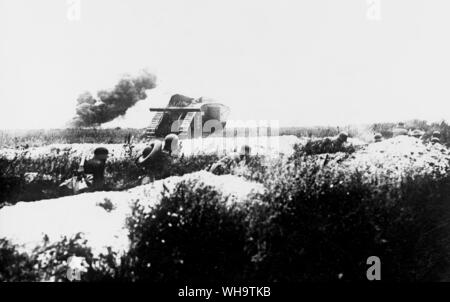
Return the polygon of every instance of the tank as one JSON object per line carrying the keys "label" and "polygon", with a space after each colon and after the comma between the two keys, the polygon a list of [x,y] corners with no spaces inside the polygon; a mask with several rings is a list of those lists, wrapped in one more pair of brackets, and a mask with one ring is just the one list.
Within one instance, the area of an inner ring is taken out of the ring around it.
{"label": "tank", "polygon": [[181,137],[179,138],[192,138],[202,136],[208,136],[225,128],[227,119],[230,111],[228,106],[209,98],[201,97],[197,99],[178,94],[174,94],[170,99],[167,107],[162,108],[154,107],[149,110],[154,113],[149,127],[145,131],[144,137],[148,139],[155,138],[161,138],[173,132]]}

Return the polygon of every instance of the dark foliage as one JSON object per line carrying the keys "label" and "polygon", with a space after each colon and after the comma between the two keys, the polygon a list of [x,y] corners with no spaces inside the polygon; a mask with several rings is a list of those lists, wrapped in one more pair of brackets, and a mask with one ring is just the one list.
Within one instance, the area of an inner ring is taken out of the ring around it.
{"label": "dark foliage", "polygon": [[134,280],[141,281],[182,281],[187,283],[206,281],[236,281],[243,277],[242,273],[249,261],[245,253],[246,230],[245,225],[245,213],[237,206],[227,206],[220,193],[209,187],[190,182],[183,182],[178,184],[173,194],[164,196],[160,204],[156,205],[151,211],[146,213],[143,208],[137,207],[129,222],[130,238],[133,244],[128,256],[131,264],[131,270]]}

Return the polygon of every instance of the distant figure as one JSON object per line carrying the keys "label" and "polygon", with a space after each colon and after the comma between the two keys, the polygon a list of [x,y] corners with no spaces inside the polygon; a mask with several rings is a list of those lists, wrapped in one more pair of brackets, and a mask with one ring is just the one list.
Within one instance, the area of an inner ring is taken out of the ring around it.
{"label": "distant figure", "polygon": [[348,133],[346,132],[341,132],[333,139],[325,138],[324,137],[322,146],[324,149],[324,153],[328,152],[325,150],[338,150],[347,142],[348,138]]}
{"label": "distant figure", "polygon": [[151,142],[148,147],[145,148],[140,156],[136,160],[136,165],[142,168],[145,172],[146,176],[141,180],[141,184],[153,183],[156,178],[161,178],[167,170],[172,160],[172,156],[178,152],[179,146],[179,137],[175,134],[170,134],[165,137],[163,142],[156,140]]}
{"label": "distant figure", "polygon": [[175,155],[179,150],[179,137],[175,134],[169,134],[165,137],[164,141],[163,152],[164,152],[169,155]]}
{"label": "distant figure", "polygon": [[440,143],[440,141],[441,133],[438,131],[434,131],[431,138],[431,143],[433,144]]}
{"label": "distant figure", "polygon": [[94,157],[88,161],[83,159],[78,170],[79,175],[85,178],[87,183],[88,187],[87,191],[95,191],[99,190],[104,189],[105,185],[105,180],[104,175],[106,163],[108,156],[108,149],[103,147],[99,147],[94,150]]}
{"label": "distant figure", "polygon": [[441,136],[441,135],[440,131],[436,131],[438,130],[434,131],[433,132],[432,137],[435,137],[440,138]]}
{"label": "distant figure", "polygon": [[380,142],[382,141],[382,137],[383,138],[381,133],[376,133],[374,136],[374,141],[376,142]]}
{"label": "distant figure", "polygon": [[402,135],[408,135],[408,132],[406,128],[405,129],[405,124],[403,122],[399,122],[397,126],[393,130],[393,137],[399,136]]}
{"label": "distant figure", "polygon": [[348,137],[348,133],[346,132],[340,132],[336,139],[336,142],[342,144],[346,142],[347,142]]}
{"label": "distant figure", "polygon": [[418,129],[416,129],[411,132],[411,136],[416,138],[419,139],[421,138],[423,133]]}
{"label": "distant figure", "polygon": [[231,154],[224,157],[214,164],[209,168],[209,172],[217,175],[221,175],[229,173],[233,167],[242,164],[248,164],[250,157],[251,151],[251,147],[247,145],[243,145],[239,153],[235,152]]}
{"label": "distant figure", "polygon": [[59,193],[61,196],[101,190],[105,189],[105,179],[104,175],[105,171],[106,161],[108,157],[108,150],[102,146],[94,150],[94,157],[88,160],[83,156],[78,169],[71,178],[64,180],[59,186]]}

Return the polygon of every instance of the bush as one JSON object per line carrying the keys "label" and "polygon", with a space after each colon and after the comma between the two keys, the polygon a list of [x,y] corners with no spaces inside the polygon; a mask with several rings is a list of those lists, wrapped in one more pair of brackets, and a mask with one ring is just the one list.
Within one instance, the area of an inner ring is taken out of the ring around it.
{"label": "bush", "polygon": [[180,183],[172,195],[165,195],[161,203],[149,211],[138,207],[129,223],[132,246],[130,251],[127,271],[132,272],[133,280],[158,281],[242,281],[285,282],[345,280],[349,281],[366,280],[367,260],[368,256],[379,256],[382,263],[382,281],[434,281],[443,279],[449,264],[449,226],[444,223],[449,212],[450,178],[446,177],[438,179],[430,175],[412,178],[406,177],[397,187],[380,179],[373,183],[368,183],[361,173],[342,170],[335,167],[324,167],[312,156],[297,156],[295,160],[285,161],[281,160],[266,169],[265,185],[268,192],[253,197],[245,204],[226,206],[218,192],[194,183]]}
{"label": "bush", "polygon": [[380,257],[382,264],[382,281],[421,281],[440,280],[449,264],[448,225],[442,226],[442,222],[449,213],[449,192],[450,178],[442,179],[438,182],[430,176],[412,179],[406,178],[397,190],[388,183],[375,185],[364,182],[362,175],[358,172],[341,171],[328,168],[320,168],[315,160],[304,156],[303,161],[275,168],[265,181],[269,193],[259,197],[262,202],[254,205],[249,216],[248,238],[253,238],[251,246],[246,249],[253,251],[253,271],[248,278],[266,281],[296,282],[301,281],[366,280],[366,259],[372,255]]}
{"label": "bush", "polygon": [[54,154],[47,156],[43,156],[36,159],[29,159],[26,152],[16,156],[13,160],[0,157],[0,204],[6,202],[29,201],[59,197],[63,195],[59,189],[59,184],[64,180],[72,176],[73,172],[78,168],[79,158],[71,158],[68,153]]}
{"label": "bush", "polygon": [[332,138],[324,138],[320,139],[314,139],[308,140],[305,145],[294,144],[294,154],[317,155],[317,154],[334,153],[342,152],[347,153],[352,153],[356,151],[356,148],[352,144],[348,143],[344,143]]}
{"label": "bush", "polygon": [[38,273],[35,269],[36,263],[30,260],[28,255],[24,253],[20,253],[15,245],[11,244],[8,240],[1,238],[0,241],[0,282],[15,282],[38,281]]}
{"label": "bush", "polygon": [[34,249],[31,255],[20,252],[18,246],[10,243],[8,240],[0,239],[0,282],[33,281],[50,281],[61,282],[68,281],[67,272],[69,268],[68,261],[71,256],[83,257],[85,270],[80,273],[80,281],[106,281],[123,280],[124,273],[121,269],[121,262],[115,253],[109,250],[106,254],[101,254],[97,257],[93,256],[92,252],[82,234],[78,234],[74,237],[69,239],[65,237],[58,242],[49,245],[48,239],[44,237],[42,244]]}
{"label": "bush", "polygon": [[129,268],[135,281],[181,281],[190,283],[196,282],[236,281],[243,277],[243,272],[249,260],[245,252],[246,233],[245,228],[245,211],[236,205],[227,205],[220,193],[210,187],[191,181],[178,183],[173,194],[169,195],[166,193],[159,204],[149,211],[141,207],[137,207],[129,221],[130,237],[132,244],[129,254]]}
{"label": "bush", "polygon": [[1,158],[0,159],[0,207],[3,202],[10,200],[15,200],[19,195],[25,185],[25,179],[24,175],[14,175],[12,167],[15,161],[11,161]]}

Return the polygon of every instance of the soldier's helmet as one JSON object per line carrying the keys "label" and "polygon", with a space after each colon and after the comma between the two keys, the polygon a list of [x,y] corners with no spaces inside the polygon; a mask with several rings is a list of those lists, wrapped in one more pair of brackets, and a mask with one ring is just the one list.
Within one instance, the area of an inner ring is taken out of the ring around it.
{"label": "soldier's helmet", "polygon": [[241,156],[249,156],[251,153],[251,147],[248,145],[243,145],[240,150],[239,156],[240,155]]}
{"label": "soldier's helmet", "polygon": [[406,130],[405,125],[403,122],[399,122],[397,126],[393,128],[393,136],[395,137],[397,136],[408,135],[408,131]]}
{"label": "soldier's helmet", "polygon": [[422,136],[422,132],[420,130],[416,129],[412,131],[411,136],[415,137],[416,138],[420,138]]}
{"label": "soldier's helmet", "polygon": [[433,144],[438,143],[440,143],[440,141],[439,137],[433,137],[432,136],[431,141]]}
{"label": "soldier's helmet", "polygon": [[167,135],[164,140],[164,145],[163,150],[170,153],[175,153],[178,151],[179,147],[179,139],[178,135],[172,133]]}
{"label": "soldier's helmet", "polygon": [[102,160],[106,160],[108,156],[108,149],[104,147],[99,147],[94,150],[94,157],[97,159]]}
{"label": "soldier's helmet", "polygon": [[374,136],[375,143],[376,142],[381,142],[382,140],[382,134],[380,133],[376,133]]}
{"label": "soldier's helmet", "polygon": [[152,150],[153,150],[153,146],[151,147],[145,147],[143,151],[142,152],[142,156],[145,157],[149,156]]}
{"label": "soldier's helmet", "polygon": [[145,147],[140,156],[135,161],[138,166],[142,166],[142,167],[148,164],[159,156],[162,148],[161,146],[161,142],[156,140],[150,143],[149,146]]}
{"label": "soldier's helmet", "polygon": [[337,140],[339,140],[341,142],[346,142],[348,138],[348,133],[346,132],[340,132],[337,138]]}

